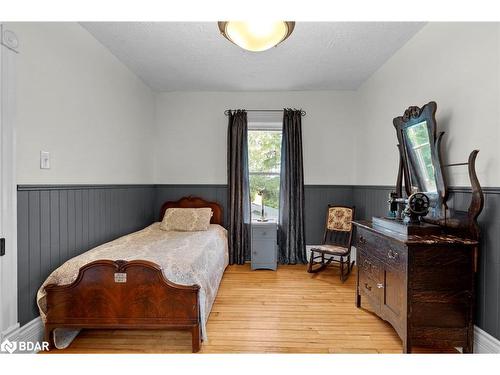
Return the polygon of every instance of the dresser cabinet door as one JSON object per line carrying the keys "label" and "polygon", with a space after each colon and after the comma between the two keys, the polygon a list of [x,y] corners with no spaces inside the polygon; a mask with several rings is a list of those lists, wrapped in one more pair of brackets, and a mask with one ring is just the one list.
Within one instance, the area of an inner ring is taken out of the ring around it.
{"label": "dresser cabinet door", "polygon": [[404,328],[403,325],[406,309],[405,277],[402,271],[393,267],[384,264],[382,272],[383,274],[383,282],[381,306],[381,314],[384,319],[389,321],[400,334],[400,330]]}

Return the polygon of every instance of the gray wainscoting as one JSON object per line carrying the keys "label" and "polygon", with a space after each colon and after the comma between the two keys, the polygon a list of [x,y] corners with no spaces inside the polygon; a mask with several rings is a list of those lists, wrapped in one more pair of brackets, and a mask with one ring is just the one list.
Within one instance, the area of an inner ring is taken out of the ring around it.
{"label": "gray wainscoting", "polygon": [[[500,188],[484,188],[485,202],[484,209],[479,218],[481,229],[481,238],[479,271],[477,275],[477,300],[476,325],[500,340]],[[387,202],[388,194],[394,188],[386,186],[354,186],[353,191],[353,200],[358,210],[357,217],[361,219],[368,219],[374,216],[382,216],[386,214],[388,209]],[[468,208],[471,196],[470,188],[452,187],[450,191],[449,207],[464,211]]]}
{"label": "gray wainscoting", "polygon": [[390,192],[394,191],[394,187],[388,186],[353,186],[353,201],[356,208],[356,219],[369,219],[373,216],[383,216],[387,214],[388,208],[388,197]]}
{"label": "gray wainscoting", "polygon": [[332,203],[342,205],[353,205],[353,187],[342,185],[306,185],[304,189],[305,195],[305,237],[307,246],[321,243],[323,238],[328,204]]}
{"label": "gray wainscoting", "polygon": [[18,314],[21,325],[26,323],[38,316],[38,309],[35,302],[37,290],[50,273],[65,261],[94,247],[123,235],[143,228],[153,222],[154,186],[139,185],[71,186],[18,186]]}
{"label": "gray wainscoting", "polygon": [[[38,315],[35,300],[36,291],[50,272],[64,261],[93,247],[144,227],[159,219],[159,210],[163,202],[191,195],[218,202],[223,206],[225,222],[227,224],[227,188],[226,184],[214,185],[191,185],[71,186],[18,186],[19,319],[22,325]],[[482,236],[480,267],[477,283],[477,325],[500,340],[500,188],[485,188],[485,208],[480,217]],[[390,186],[305,185],[306,243],[314,245],[322,240],[327,204],[332,203],[356,206],[356,218],[365,219],[386,214],[388,193],[394,188]],[[470,197],[470,189],[452,187],[449,206],[458,209],[467,208]]]}

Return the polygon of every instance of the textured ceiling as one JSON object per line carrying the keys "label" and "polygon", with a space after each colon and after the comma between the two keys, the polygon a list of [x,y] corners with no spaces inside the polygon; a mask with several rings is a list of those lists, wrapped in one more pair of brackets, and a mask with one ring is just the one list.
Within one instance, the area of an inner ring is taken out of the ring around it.
{"label": "textured ceiling", "polygon": [[219,90],[224,91],[356,89],[422,27],[424,23],[368,22],[298,22],[291,37],[275,48],[259,53],[245,51],[220,36],[216,22],[161,22],[157,23],[137,22],[98,22],[82,24],[87,30],[155,91],[178,91]]}

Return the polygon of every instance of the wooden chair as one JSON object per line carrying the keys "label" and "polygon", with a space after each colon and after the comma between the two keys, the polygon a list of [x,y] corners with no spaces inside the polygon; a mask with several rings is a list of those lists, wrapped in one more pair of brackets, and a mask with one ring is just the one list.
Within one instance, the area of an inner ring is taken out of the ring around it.
{"label": "wooden chair", "polygon": [[355,262],[350,260],[353,229],[352,221],[354,218],[355,210],[355,206],[346,206],[328,205],[324,236],[322,244],[311,247],[311,253],[307,271],[310,273],[316,273],[326,268],[330,263],[335,262],[340,264],[340,278],[343,283],[346,280],[350,273]]}

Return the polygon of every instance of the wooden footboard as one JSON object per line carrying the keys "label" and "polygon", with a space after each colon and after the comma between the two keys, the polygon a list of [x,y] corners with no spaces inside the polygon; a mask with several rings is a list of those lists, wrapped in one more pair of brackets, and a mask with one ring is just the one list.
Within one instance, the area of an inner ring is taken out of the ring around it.
{"label": "wooden footboard", "polygon": [[148,261],[136,260],[128,262],[124,261],[98,260],[82,267],[77,278],[72,284],[60,286],[53,284],[46,286],[47,300],[47,319],[45,329],[46,340],[53,346],[53,329],[60,328],[129,329],[158,329],[189,330],[192,334],[192,351],[197,352],[200,348],[199,285],[184,286],[173,283],[165,278],[160,267],[156,264]]}

